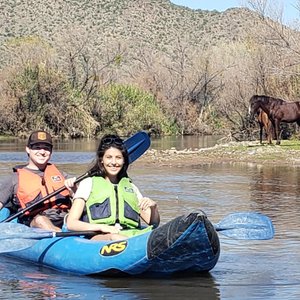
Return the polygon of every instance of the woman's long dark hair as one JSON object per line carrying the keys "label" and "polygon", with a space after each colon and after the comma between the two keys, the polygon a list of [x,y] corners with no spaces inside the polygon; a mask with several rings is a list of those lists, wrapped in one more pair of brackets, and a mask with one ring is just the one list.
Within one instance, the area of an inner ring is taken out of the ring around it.
{"label": "woman's long dark hair", "polygon": [[103,136],[100,142],[97,150],[96,157],[94,163],[90,169],[89,171],[93,174],[97,173],[97,176],[101,176],[101,177],[105,178],[106,174],[106,172],[101,162],[106,151],[107,150],[112,147],[120,150],[123,156],[124,160],[124,164],[121,170],[118,174],[117,177],[119,181],[120,179],[124,177],[128,177],[127,171],[129,164],[129,159],[128,152],[125,145],[123,140],[117,135],[108,134],[108,135]]}

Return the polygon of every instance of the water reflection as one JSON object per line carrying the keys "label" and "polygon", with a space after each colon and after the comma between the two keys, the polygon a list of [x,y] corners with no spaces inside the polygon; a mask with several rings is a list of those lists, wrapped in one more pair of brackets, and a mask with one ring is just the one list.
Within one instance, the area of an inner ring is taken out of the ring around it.
{"label": "water reflection", "polygon": [[[221,136],[167,136],[159,138],[155,137],[151,137],[151,147],[158,150],[165,150],[174,147],[179,150],[188,149],[197,149],[211,147],[215,145],[221,138]],[[58,152],[62,151],[63,152],[67,151],[70,152],[95,152],[97,148],[99,141],[98,139],[92,139],[84,138],[86,139],[62,140],[54,139],[54,150]],[[0,144],[0,151],[11,152],[21,152],[25,149],[27,141],[26,139],[10,138],[2,138]],[[124,137],[125,140],[128,137]]]}
{"label": "water reflection", "polygon": [[104,285],[114,290],[122,290],[134,295],[135,299],[197,299],[216,300],[220,299],[220,292],[213,277],[209,274],[192,277],[190,276],[184,277],[160,280],[160,285],[157,284],[157,279],[150,279],[132,278],[124,280],[116,279],[108,279],[103,282]]}
{"label": "water reflection", "polygon": [[275,167],[271,168],[260,168],[254,178],[252,178],[252,184],[250,187],[250,198],[255,204],[255,206],[269,214],[277,228],[276,238],[288,240],[291,238],[295,241],[300,241],[299,230],[298,226],[291,226],[290,223],[294,216],[300,216],[300,211],[297,204],[300,194],[300,187],[298,183],[300,179],[300,173],[298,168],[282,167]]}
{"label": "water reflection", "polygon": [[[95,139],[78,139],[74,140],[54,140],[54,151],[52,155],[51,162],[56,163],[90,163],[94,158],[99,141]],[[173,147],[179,150],[190,148],[192,149],[209,147],[214,146],[220,137],[218,136],[199,136],[195,137],[191,136],[178,137],[174,136],[169,137],[157,138],[151,138],[151,148],[161,150],[169,149]],[[26,143],[26,139],[2,139],[0,143],[0,162],[5,162],[20,163],[28,160],[25,151]]]}
{"label": "water reflection", "polygon": [[[159,280],[151,278],[114,278],[106,277],[102,278],[96,277],[84,277],[68,275],[56,272],[46,268],[35,267],[19,261],[15,262],[11,259],[7,258],[5,267],[9,267],[10,272],[0,281],[1,295],[5,299],[11,298],[24,299],[121,299],[123,300],[130,299],[198,299],[201,294],[201,299],[212,300],[220,300],[220,292],[211,274],[204,274],[192,277],[183,275],[178,278],[163,279]],[[2,265],[0,260],[0,270]]]}
{"label": "water reflection", "polygon": [[174,136],[166,136],[168,137],[157,138],[153,137],[152,139],[151,137],[151,147],[158,150],[163,150],[170,149],[173,147],[177,149],[177,150],[190,149],[196,149],[212,147],[221,140],[221,136],[178,136],[180,137]]}

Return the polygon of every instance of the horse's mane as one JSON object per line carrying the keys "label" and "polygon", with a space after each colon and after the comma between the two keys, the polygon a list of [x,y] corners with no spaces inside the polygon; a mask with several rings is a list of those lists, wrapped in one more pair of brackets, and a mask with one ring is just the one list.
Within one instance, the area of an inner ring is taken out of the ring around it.
{"label": "horse's mane", "polygon": [[281,104],[285,103],[286,101],[282,99],[273,97],[272,96],[262,95],[253,95],[250,100],[250,103],[254,103],[258,101],[260,101],[264,103],[275,102]]}

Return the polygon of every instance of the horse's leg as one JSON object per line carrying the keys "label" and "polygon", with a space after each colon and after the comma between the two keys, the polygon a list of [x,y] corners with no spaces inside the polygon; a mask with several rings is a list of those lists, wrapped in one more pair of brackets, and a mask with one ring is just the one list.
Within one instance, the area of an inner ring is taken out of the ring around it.
{"label": "horse's leg", "polygon": [[270,120],[268,124],[266,124],[265,129],[267,137],[268,144],[271,145],[272,145],[272,126]]}
{"label": "horse's leg", "polygon": [[268,144],[272,145],[270,144],[272,144],[273,131],[273,127],[271,121],[269,120],[267,125],[266,128],[267,126],[268,138]]}
{"label": "horse's leg", "polygon": [[272,124],[274,133],[274,137],[276,140],[277,141],[276,144],[278,144],[278,131],[276,125],[277,124],[273,118],[271,119],[270,119]]}
{"label": "horse's leg", "polygon": [[281,133],[280,124],[280,120],[276,119],[275,120],[275,131],[276,141],[277,139],[276,144],[279,145],[280,145],[281,141]]}
{"label": "horse's leg", "polygon": [[266,139],[268,143],[268,144],[272,144],[271,127],[272,127],[271,122],[267,114],[262,110],[261,111],[260,116],[261,120],[261,124],[262,124],[265,131]]}
{"label": "horse's leg", "polygon": [[259,122],[260,128],[260,144],[262,144],[263,134],[263,125],[260,123]]}

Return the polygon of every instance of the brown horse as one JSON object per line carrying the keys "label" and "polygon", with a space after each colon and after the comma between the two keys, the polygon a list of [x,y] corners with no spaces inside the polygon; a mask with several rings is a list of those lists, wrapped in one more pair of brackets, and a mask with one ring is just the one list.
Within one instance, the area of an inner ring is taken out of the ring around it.
{"label": "brown horse", "polygon": [[256,118],[260,128],[260,142],[262,145],[263,133],[263,128],[265,131],[265,133],[268,144],[272,144],[272,140],[273,130],[272,124],[268,116],[262,109],[258,109],[257,112],[257,116]]}
{"label": "brown horse", "polygon": [[256,114],[258,109],[262,109],[268,116],[272,124],[275,131],[276,144],[280,144],[281,140],[281,136],[280,123],[282,122],[291,123],[296,122],[300,127],[300,102],[287,102],[281,99],[263,95],[255,95],[251,97],[250,102],[249,111],[252,115]]}

